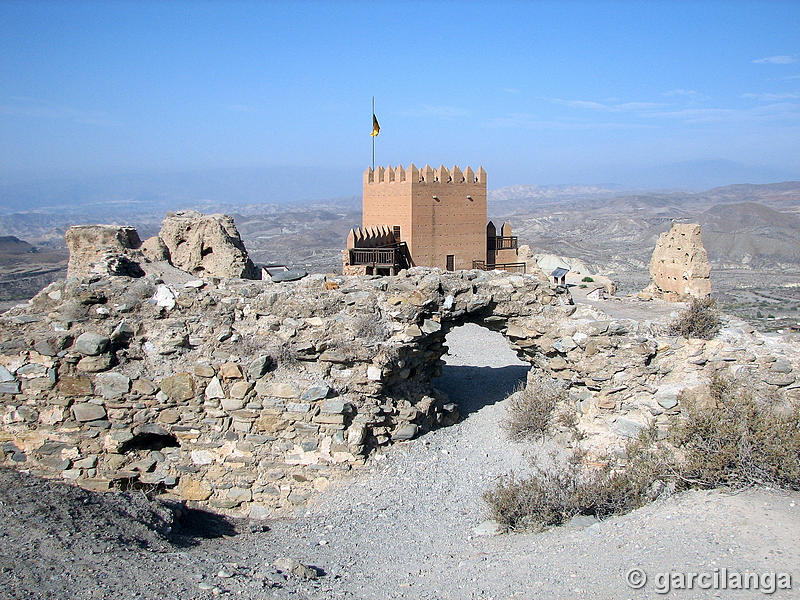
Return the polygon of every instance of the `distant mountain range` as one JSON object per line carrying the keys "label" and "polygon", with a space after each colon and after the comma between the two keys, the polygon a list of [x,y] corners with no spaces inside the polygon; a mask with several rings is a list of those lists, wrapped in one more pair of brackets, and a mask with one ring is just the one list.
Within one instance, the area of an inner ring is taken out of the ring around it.
{"label": "distant mountain range", "polygon": [[623,278],[625,273],[638,277],[646,277],[649,258],[659,234],[669,228],[672,221],[695,222],[702,224],[704,244],[714,267],[757,269],[800,269],[800,181],[773,184],[724,186],[700,192],[659,192],[610,195],[604,190],[595,196],[583,197],[564,195],[543,201],[539,190],[518,186],[515,191],[522,196],[512,200],[510,193],[492,207],[499,220],[509,220],[521,241],[532,245],[536,251],[580,258],[601,271],[612,272]]}
{"label": "distant mountain range", "polygon": [[779,210],[796,210],[800,201],[800,180],[779,183],[761,184],[737,184],[714,188],[699,192],[679,191],[647,191],[625,190],[616,185],[593,186],[553,186],[519,185],[505,187],[489,192],[490,212],[513,213],[532,209],[549,207],[556,210],[594,209],[623,212],[648,211],[675,216],[685,210],[721,204],[748,202],[757,202]]}

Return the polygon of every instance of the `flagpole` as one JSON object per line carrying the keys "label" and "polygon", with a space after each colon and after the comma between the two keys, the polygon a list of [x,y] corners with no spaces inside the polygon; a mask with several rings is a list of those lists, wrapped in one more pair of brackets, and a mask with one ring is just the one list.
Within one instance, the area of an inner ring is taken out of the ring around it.
{"label": "flagpole", "polygon": [[[374,172],[375,166],[375,137],[377,136],[372,136],[372,168]],[[372,100],[372,114],[374,120],[375,110],[375,99],[373,95]]]}

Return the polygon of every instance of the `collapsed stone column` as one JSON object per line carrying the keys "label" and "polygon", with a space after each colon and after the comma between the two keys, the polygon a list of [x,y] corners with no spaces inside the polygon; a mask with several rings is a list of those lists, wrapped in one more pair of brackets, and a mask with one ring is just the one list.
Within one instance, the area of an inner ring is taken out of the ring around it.
{"label": "collapsed stone column", "polygon": [[245,248],[232,217],[220,214],[204,215],[194,210],[166,214],[159,234],[142,242],[134,227],[115,225],[82,225],[70,227],[65,234],[66,244],[69,251],[68,277],[105,276],[123,276],[140,277],[146,274],[146,263],[167,262],[177,268],[199,277],[261,279]]}
{"label": "collapsed stone column", "polygon": [[69,227],[65,234],[65,241],[70,254],[67,273],[67,277],[79,277],[93,275],[114,275],[141,276],[143,273],[138,261],[141,256],[140,248],[142,243],[135,228],[126,226],[108,225],[83,225]]}
{"label": "collapsed stone column", "polygon": [[646,298],[657,298],[669,301],[684,301],[690,298],[705,298],[711,294],[710,265],[701,237],[701,228],[699,224],[682,224],[674,223],[669,231],[661,234],[654,250],[650,264],[651,282],[639,296]]}

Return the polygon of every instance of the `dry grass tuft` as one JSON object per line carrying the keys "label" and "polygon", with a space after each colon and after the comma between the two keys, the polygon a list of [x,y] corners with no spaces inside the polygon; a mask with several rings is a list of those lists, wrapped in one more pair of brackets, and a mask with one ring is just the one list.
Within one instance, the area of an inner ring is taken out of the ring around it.
{"label": "dry grass tuft", "polygon": [[509,398],[506,419],[502,424],[511,439],[518,441],[540,439],[550,432],[556,407],[568,397],[565,388],[555,380],[539,377],[526,384],[522,384]]}
{"label": "dry grass tuft", "polygon": [[709,297],[704,299],[692,298],[689,307],[680,313],[676,319],[670,324],[669,329],[671,334],[690,338],[711,339],[719,332],[721,325],[718,308],[715,300]]}
{"label": "dry grass tuft", "polygon": [[683,453],[680,475],[691,487],[715,487],[724,486],[736,489],[751,486],[766,486],[800,490],[800,406],[795,405],[786,411],[779,411],[757,399],[751,389],[716,376],[711,383],[712,402],[703,404],[688,398],[680,398],[684,417],[671,431],[670,440]]}
{"label": "dry grass tuft", "polygon": [[594,469],[583,463],[583,456],[576,451],[566,460],[556,461],[549,467],[534,466],[531,474],[523,478],[511,475],[502,478],[495,487],[484,494],[484,499],[489,506],[491,517],[512,530],[537,529],[562,524],[579,514],[595,516],[601,518],[630,511],[643,505],[659,496],[667,487],[664,480],[669,467],[655,446],[655,429],[644,432],[626,447],[628,469],[615,469],[609,466]]}

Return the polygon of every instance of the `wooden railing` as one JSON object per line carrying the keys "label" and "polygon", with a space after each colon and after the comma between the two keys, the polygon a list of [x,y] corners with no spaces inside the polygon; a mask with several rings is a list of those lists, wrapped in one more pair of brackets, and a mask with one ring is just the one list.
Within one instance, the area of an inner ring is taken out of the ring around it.
{"label": "wooden railing", "polygon": [[406,242],[400,242],[392,245],[375,248],[353,248],[349,249],[351,265],[359,265],[402,268],[407,268],[410,264],[410,259]]}
{"label": "wooden railing", "polygon": [[487,270],[503,270],[511,272],[515,272],[526,273],[526,266],[524,262],[510,263],[505,263],[489,264],[487,265],[485,261],[474,260],[472,268],[474,269]]}
{"label": "wooden railing", "polygon": [[518,249],[518,236],[495,236],[487,238],[487,243],[489,250]]}
{"label": "wooden railing", "polygon": [[496,250],[511,249],[518,249],[518,236],[498,236],[496,239]]}
{"label": "wooden railing", "polygon": [[394,266],[397,262],[398,248],[392,248],[387,249],[381,248],[374,248],[362,249],[356,248],[350,250],[350,265],[367,265]]}

